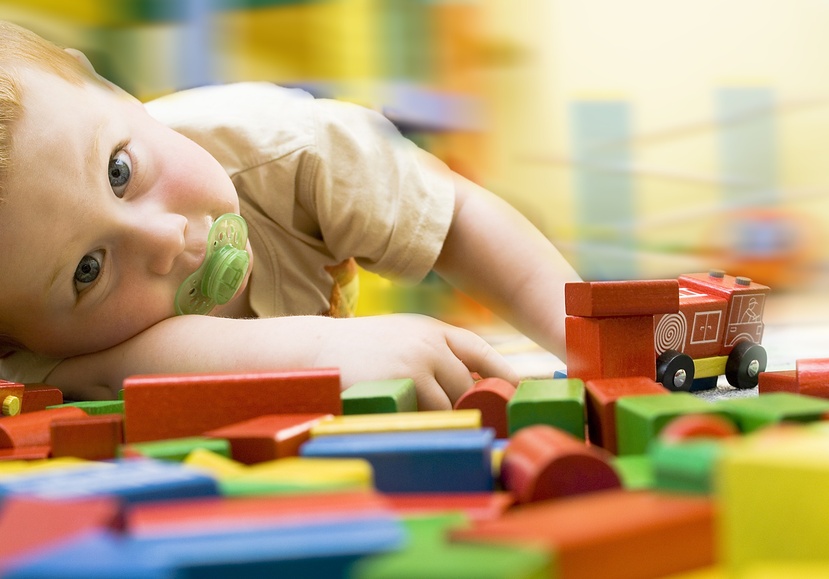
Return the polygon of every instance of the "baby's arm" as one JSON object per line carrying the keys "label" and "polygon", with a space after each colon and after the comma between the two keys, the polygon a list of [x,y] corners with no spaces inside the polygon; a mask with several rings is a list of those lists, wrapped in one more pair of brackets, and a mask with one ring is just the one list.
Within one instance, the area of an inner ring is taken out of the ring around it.
{"label": "baby's arm", "polygon": [[469,371],[485,376],[500,376],[515,383],[517,377],[505,360],[476,334],[422,316],[412,315],[393,315],[364,318],[338,319],[316,316],[302,316],[256,319],[235,319],[204,316],[182,316],[164,320],[127,341],[107,350],[64,360],[48,377],[47,382],[62,389],[68,398],[82,399],[113,397],[126,377],[137,374],[192,372],[239,372],[321,367],[339,367],[344,388],[358,381],[398,378],[414,378],[417,390],[419,409],[446,409],[474,383]]}
{"label": "baby's arm", "polygon": [[477,299],[534,341],[564,360],[565,356],[564,309],[564,282],[579,280],[579,276],[550,242],[523,216],[500,198],[460,176],[455,176],[456,200],[452,225],[435,268],[437,272],[455,286]]}

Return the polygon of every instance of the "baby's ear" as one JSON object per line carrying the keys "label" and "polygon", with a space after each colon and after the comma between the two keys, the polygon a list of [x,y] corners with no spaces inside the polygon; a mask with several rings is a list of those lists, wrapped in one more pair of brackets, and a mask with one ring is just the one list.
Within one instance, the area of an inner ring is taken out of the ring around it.
{"label": "baby's ear", "polygon": [[94,69],[93,65],[91,63],[85,55],[85,54],[78,50],[73,48],[65,48],[64,51],[71,56],[77,61],[92,74],[98,76]]}

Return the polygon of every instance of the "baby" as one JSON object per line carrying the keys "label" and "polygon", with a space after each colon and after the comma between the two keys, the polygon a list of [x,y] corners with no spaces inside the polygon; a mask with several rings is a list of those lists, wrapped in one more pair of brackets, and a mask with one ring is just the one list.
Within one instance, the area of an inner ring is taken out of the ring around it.
{"label": "baby", "polygon": [[550,242],[515,210],[494,195],[458,175],[402,137],[382,116],[363,108],[264,83],[248,83],[193,89],[144,104],[97,75],[81,52],[61,48],[18,26],[0,22],[0,244],[0,266],[6,275],[0,293],[0,378],[24,382],[45,382],[59,387],[69,399],[113,398],[127,375],[151,373],[249,371],[315,367],[339,367],[344,388],[358,381],[407,377],[415,380],[420,409],[446,409],[474,383],[470,372],[517,381],[515,370],[478,335],[424,316],[406,314],[350,318],[356,292],[356,265],[397,280],[416,282],[432,270],[486,305],[546,349],[564,357],[563,284],[579,277]]}

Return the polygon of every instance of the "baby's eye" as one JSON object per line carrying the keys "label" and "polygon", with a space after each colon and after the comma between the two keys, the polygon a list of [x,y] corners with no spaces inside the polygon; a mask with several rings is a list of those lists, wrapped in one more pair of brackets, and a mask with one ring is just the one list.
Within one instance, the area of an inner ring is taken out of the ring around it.
{"label": "baby's eye", "polygon": [[75,287],[77,291],[81,291],[97,279],[101,270],[101,259],[100,252],[95,252],[95,255],[85,255],[80,261],[77,267],[74,275]]}
{"label": "baby's eye", "polygon": [[123,196],[131,175],[131,160],[128,153],[122,149],[115,154],[109,162],[108,169],[108,178],[113,191],[118,199]]}

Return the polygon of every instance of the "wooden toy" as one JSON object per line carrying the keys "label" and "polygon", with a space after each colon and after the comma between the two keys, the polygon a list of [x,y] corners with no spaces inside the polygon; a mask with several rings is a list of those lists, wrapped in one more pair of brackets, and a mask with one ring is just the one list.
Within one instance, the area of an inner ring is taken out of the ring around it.
{"label": "wooden toy", "polygon": [[507,404],[516,392],[516,387],[505,380],[493,377],[477,381],[474,386],[459,397],[454,406],[454,410],[477,409],[481,414],[481,426],[491,428],[495,431],[496,438],[507,438],[509,434],[507,411]]}
{"label": "wooden toy", "polygon": [[738,435],[740,432],[733,420],[721,416],[706,414],[690,414],[680,416],[672,420],[660,431],[659,438],[662,442],[672,443],[701,438],[726,438]]}
{"label": "wooden toy", "polygon": [[229,476],[219,481],[222,494],[230,496],[240,496],[285,493],[335,491],[336,490],[363,490],[373,488],[374,475],[372,466],[367,460],[361,459],[288,457],[247,467],[235,476]]}
{"label": "wooden toy", "polygon": [[123,416],[119,414],[102,414],[77,418],[65,418],[52,421],[50,426],[51,452],[52,457],[62,457],[71,456],[91,460],[104,460],[116,458],[119,446],[123,443]]}
{"label": "wooden toy", "polygon": [[466,518],[473,521],[482,520],[494,520],[503,515],[515,502],[511,493],[505,492],[485,492],[481,493],[420,493],[388,494],[384,495],[384,501],[392,510],[408,518],[432,516],[437,514],[462,512]]}
{"label": "wooden toy", "polygon": [[118,455],[125,458],[150,458],[178,462],[182,462],[192,452],[197,449],[204,449],[230,458],[230,443],[224,439],[213,437],[186,437],[182,438],[126,444],[119,448]]}
{"label": "wooden toy", "polygon": [[589,439],[591,443],[602,447],[612,453],[617,454],[616,401],[623,396],[646,395],[668,395],[669,393],[662,385],[647,377],[621,377],[589,380],[585,382],[586,398],[586,409]]}
{"label": "wooden toy", "polygon": [[594,318],[568,316],[565,320],[568,376],[572,378],[578,378],[584,381],[601,378],[642,376],[654,379],[656,375],[656,356],[654,352],[653,327],[653,316],[641,316]]}
{"label": "wooden toy", "polygon": [[43,384],[25,384],[24,393],[22,403],[22,413],[27,413],[45,409],[50,406],[63,404],[63,393],[57,388]]}
{"label": "wooden toy", "polygon": [[111,414],[117,413],[122,414],[124,405],[122,400],[95,400],[91,401],[79,401],[50,406],[47,408],[55,408],[59,407],[72,406],[80,408],[90,415]]}
{"label": "wooden toy", "polygon": [[[510,511],[498,520],[477,522],[467,529],[452,530],[451,535],[455,541],[521,546],[530,545],[544,548],[554,560],[551,576],[572,579],[658,577],[711,565],[715,558],[713,501],[707,497],[666,494],[650,491],[607,490],[550,501],[532,503]],[[682,537],[676,541],[665,540],[666,537]]]}
{"label": "wooden toy", "polygon": [[615,470],[620,477],[623,488],[629,490],[643,490],[655,488],[655,484],[651,458],[645,454],[631,455],[616,456],[611,460]]}
{"label": "wooden toy", "polygon": [[716,407],[725,412],[738,426],[742,432],[747,433],[769,425],[781,422],[810,422],[821,420],[824,414],[829,412],[829,400],[807,396],[800,396],[787,392],[776,392],[754,397],[725,399],[716,401]]}
{"label": "wooden toy", "polygon": [[22,400],[24,392],[24,384],[0,380],[0,415],[5,416],[13,416],[19,414],[22,409]]}
{"label": "wooden toy", "polygon": [[406,492],[480,492],[493,490],[493,480],[490,459],[490,449],[495,435],[491,429],[472,430],[446,430],[327,436],[313,438],[302,446],[300,455],[308,457],[349,458],[362,458],[370,463],[374,471],[374,484],[378,491],[391,493]]}
{"label": "wooden toy", "polygon": [[311,429],[322,420],[333,418],[332,414],[283,414],[279,415],[266,415],[206,432],[206,436],[227,440],[230,445],[232,458],[245,464],[253,464],[290,456],[298,456],[300,445],[310,438]]}
{"label": "wooden toy", "polygon": [[648,452],[651,462],[655,488],[670,492],[709,494],[713,491],[713,482],[715,465],[721,454],[722,446],[720,440],[712,438],[699,438],[677,442],[667,442],[661,438],[651,445]]}
{"label": "wooden toy", "polygon": [[216,453],[204,448],[194,448],[185,458],[182,462],[187,465],[203,471],[209,474],[219,481],[220,485],[224,481],[238,477],[246,472],[246,466],[224,455]]}
{"label": "wooden toy", "polygon": [[762,395],[771,392],[787,392],[823,398],[829,398],[829,358],[823,359],[798,359],[795,363],[795,370],[788,370],[773,372],[764,372],[760,375],[759,384],[759,390]]}
{"label": "wooden toy", "polygon": [[340,382],[338,369],[314,369],[277,372],[265,372],[242,374],[193,374],[138,376],[124,380],[125,440],[131,442],[198,436],[209,430],[267,414],[308,413],[341,414]]}
{"label": "wooden toy", "polygon": [[525,427],[537,424],[545,424],[559,428],[579,438],[584,439],[585,433],[584,383],[578,379],[554,379],[550,380],[525,380],[520,383],[514,395],[507,405],[507,411],[510,435]]}
{"label": "wooden toy", "polygon": [[596,318],[639,316],[650,316],[660,313],[669,313],[677,311],[679,307],[678,290],[678,280],[635,280],[628,281],[574,282],[566,284],[565,299],[565,314],[572,316]]}
{"label": "wooden toy", "polygon": [[583,441],[562,430],[547,425],[539,424],[522,428],[511,437],[501,464],[501,480],[505,489],[513,493],[519,504],[621,487],[621,481],[608,460],[610,455],[599,448],[587,446]]}
{"label": "wooden toy", "polygon": [[413,412],[386,414],[377,414],[338,416],[318,422],[311,428],[311,437],[370,433],[420,431],[458,429],[477,429],[481,427],[481,413],[476,409],[469,410]]}
{"label": "wooden toy", "polygon": [[396,379],[392,380],[369,381],[356,383],[342,392],[343,415],[399,412],[417,412],[417,401],[414,381],[410,379]]}
{"label": "wooden toy", "polygon": [[0,448],[6,448],[30,446],[50,446],[50,426],[53,420],[68,418],[82,418],[88,415],[80,408],[59,408],[55,409],[38,411],[0,418]]}

